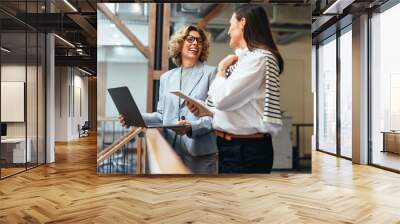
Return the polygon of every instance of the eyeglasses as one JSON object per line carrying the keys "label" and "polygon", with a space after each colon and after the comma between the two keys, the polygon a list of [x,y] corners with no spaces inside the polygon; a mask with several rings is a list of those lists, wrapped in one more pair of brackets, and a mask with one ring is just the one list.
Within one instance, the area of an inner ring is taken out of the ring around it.
{"label": "eyeglasses", "polygon": [[195,40],[198,44],[202,44],[203,42],[204,41],[200,38],[198,38],[190,35],[188,36],[187,36],[185,40],[189,43],[191,44],[194,43]]}

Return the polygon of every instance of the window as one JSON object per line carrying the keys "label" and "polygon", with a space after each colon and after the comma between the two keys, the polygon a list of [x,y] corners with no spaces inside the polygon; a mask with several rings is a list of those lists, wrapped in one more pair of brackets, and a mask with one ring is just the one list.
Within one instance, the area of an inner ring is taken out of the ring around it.
{"label": "window", "polygon": [[[371,123],[370,127],[370,131],[372,143],[372,163],[376,165],[387,167],[393,169],[400,170],[400,155],[395,153],[386,145],[391,143],[400,144],[400,141],[394,139],[400,139],[400,105],[399,101],[400,91],[400,64],[398,60],[398,54],[400,50],[399,38],[400,30],[396,28],[400,19],[400,4],[399,4],[379,14],[374,14],[371,20],[371,72],[371,84],[370,119]],[[398,137],[393,137],[393,142],[385,138],[385,132]],[[393,146],[397,150],[400,146]]]}
{"label": "window", "polygon": [[336,83],[336,36],[333,36],[319,46],[318,51],[318,87],[317,91],[318,97],[318,118],[317,122],[318,128],[318,149],[324,151],[332,153],[336,153]]}
{"label": "window", "polygon": [[352,93],[352,38],[351,25],[345,29],[340,37],[340,154],[345,157],[352,158]]}

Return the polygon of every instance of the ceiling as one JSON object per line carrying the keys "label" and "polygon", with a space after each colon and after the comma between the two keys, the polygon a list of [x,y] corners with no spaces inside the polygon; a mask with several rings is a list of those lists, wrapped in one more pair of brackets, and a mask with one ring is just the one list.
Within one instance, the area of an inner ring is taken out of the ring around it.
{"label": "ceiling", "polygon": [[[123,21],[131,31],[135,32],[142,43],[147,46],[148,24],[148,4],[138,3],[110,4],[114,2],[132,2],[121,0],[116,1],[88,0],[46,0],[32,0],[0,0],[0,17],[2,32],[9,33],[3,37],[8,38],[7,42],[15,42],[9,46],[15,48],[15,52],[24,50],[24,40],[19,37],[17,33],[26,30],[44,32],[54,32],[60,36],[55,39],[56,49],[56,65],[74,65],[83,67],[95,72],[97,65],[97,58],[113,57],[117,60],[131,60],[136,57],[140,61],[146,60],[122,33],[96,10],[96,2],[105,2],[111,11]],[[317,34],[323,30],[325,22],[320,26],[318,22],[323,19],[329,21],[328,16],[322,14],[324,10],[333,4],[334,0],[269,0],[268,2],[274,4],[263,4],[269,15],[274,35],[278,44],[282,45],[289,44],[305,35],[310,34],[311,27],[318,24],[318,28],[312,31]],[[193,3],[171,3],[171,31],[175,30],[184,24],[192,23],[196,24],[220,4],[214,3]],[[206,28],[211,34],[213,42],[226,42],[228,23],[233,11],[241,4],[238,3],[226,3],[220,13],[208,23]],[[355,11],[364,9],[372,4],[381,4],[387,0],[344,0],[352,3],[347,9]],[[28,55],[35,47],[34,43],[28,45]],[[97,44],[104,47],[104,51],[97,52]],[[334,19],[339,17],[333,15]]]}
{"label": "ceiling", "polygon": [[[36,33],[51,32],[59,35],[55,39],[55,43],[56,65],[75,65],[94,73],[96,72],[96,46],[97,48],[96,33],[97,20],[96,13],[96,5],[95,1],[83,0],[69,0],[68,4],[62,0],[19,0],[1,0],[0,5],[0,18],[2,34],[2,38],[6,38],[2,43],[12,50],[8,56],[16,60],[27,53],[27,59],[35,57],[37,48],[34,43],[29,43]],[[28,45],[25,51],[25,29],[28,33],[27,37]],[[29,31],[35,34],[29,35]],[[70,44],[67,43],[63,40],[67,40]],[[44,44],[39,46],[42,49]]]}
{"label": "ceiling", "polygon": [[[288,4],[263,4],[269,16],[272,26],[272,30],[276,38],[278,44],[288,44],[310,33],[311,25],[311,19],[310,6],[301,1],[296,1],[296,3]],[[109,20],[100,13],[98,15],[98,43],[100,47],[98,49],[98,60],[103,61],[126,62],[138,62],[142,63],[147,61],[133,45],[118,30]],[[148,37],[148,8],[147,4],[135,3],[122,3],[116,4],[108,3],[108,8],[124,22],[131,31],[146,45]],[[196,24],[220,4],[215,3],[171,3],[171,32],[184,25],[191,24]],[[206,29],[210,34],[214,43],[226,43],[228,40],[227,32],[231,15],[240,4],[236,3],[231,3],[227,4],[223,4],[223,8],[220,13],[207,24]]]}

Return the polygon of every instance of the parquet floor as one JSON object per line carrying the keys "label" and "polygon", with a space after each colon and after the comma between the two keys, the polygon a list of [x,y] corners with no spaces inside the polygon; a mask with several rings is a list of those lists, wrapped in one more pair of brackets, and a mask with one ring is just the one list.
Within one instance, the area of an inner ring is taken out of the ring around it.
{"label": "parquet floor", "polygon": [[25,170],[25,166],[24,168],[1,168],[1,173],[2,177],[6,177],[17,173]]}
{"label": "parquet floor", "polygon": [[179,223],[329,223],[371,223],[375,224],[400,223],[400,175],[368,166],[352,165],[350,161],[340,159],[318,152],[313,152],[313,174],[273,175],[244,175],[213,177],[125,177],[121,176],[107,177],[98,177],[95,170],[96,152],[95,137],[90,137],[78,142],[57,145],[57,163],[40,167],[7,179],[0,181],[0,223]]}

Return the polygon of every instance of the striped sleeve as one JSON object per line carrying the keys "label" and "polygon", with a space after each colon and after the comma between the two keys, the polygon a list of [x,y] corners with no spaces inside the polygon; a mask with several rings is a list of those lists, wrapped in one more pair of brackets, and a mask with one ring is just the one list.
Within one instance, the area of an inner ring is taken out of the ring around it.
{"label": "striped sleeve", "polygon": [[225,76],[228,77],[230,76],[237,66],[237,63],[234,64],[228,67],[225,73]]}
{"label": "striped sleeve", "polygon": [[265,101],[264,106],[263,121],[276,124],[282,124],[281,116],[280,103],[280,88],[279,71],[279,67],[276,59],[271,52],[267,51],[262,51],[265,57],[266,62],[265,65]]}

